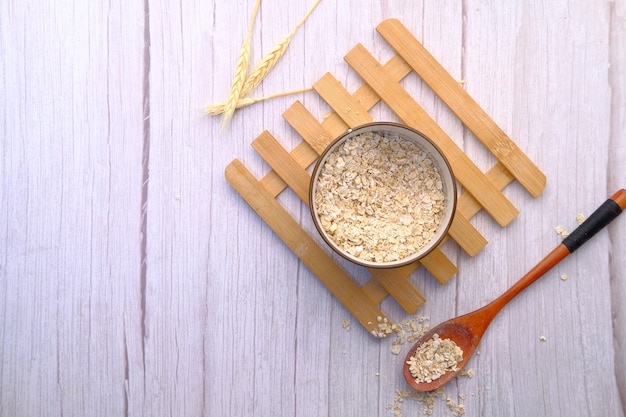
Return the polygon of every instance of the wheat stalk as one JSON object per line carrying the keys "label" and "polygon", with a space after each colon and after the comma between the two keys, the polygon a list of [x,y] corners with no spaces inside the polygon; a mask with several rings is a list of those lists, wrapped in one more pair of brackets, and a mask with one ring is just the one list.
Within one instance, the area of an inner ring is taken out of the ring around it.
{"label": "wheat stalk", "polygon": [[248,68],[250,55],[250,46],[254,22],[259,9],[261,0],[257,0],[249,25],[248,30],[237,61],[232,85],[227,98],[223,114],[222,128],[224,128],[234,113],[239,98],[243,96],[241,92],[244,85]]}
{"label": "wheat stalk", "polygon": [[276,44],[262,59],[255,67],[247,78],[240,92],[241,93],[240,97],[244,97],[257,87],[269,72],[272,69],[285,53],[292,39],[296,33],[320,2],[320,0],[316,0],[314,4],[309,9],[305,15],[290,33]]}
{"label": "wheat stalk", "polygon": [[269,72],[284,55],[292,39],[303,24],[318,5],[321,0],[316,0],[305,15],[290,33],[270,50],[262,59],[253,70],[250,75],[246,77],[250,54],[250,43],[253,24],[260,5],[260,0],[258,0],[253,13],[246,38],[239,56],[232,85],[226,102],[209,105],[205,107],[206,114],[210,116],[214,115],[223,114],[222,128],[224,128],[234,113],[236,109],[254,104],[260,101],[282,96],[310,91],[313,89],[309,88],[279,93],[264,97],[248,98],[247,95],[257,87]]}
{"label": "wheat stalk", "polygon": [[[312,91],[314,89],[311,87],[307,88],[296,90],[278,93],[266,96],[260,97],[245,98],[241,98],[237,101],[235,109],[237,109],[248,106],[266,100],[289,95]],[[218,115],[224,113],[226,103],[221,103],[213,104],[205,106],[205,111],[206,115],[213,116]]]}

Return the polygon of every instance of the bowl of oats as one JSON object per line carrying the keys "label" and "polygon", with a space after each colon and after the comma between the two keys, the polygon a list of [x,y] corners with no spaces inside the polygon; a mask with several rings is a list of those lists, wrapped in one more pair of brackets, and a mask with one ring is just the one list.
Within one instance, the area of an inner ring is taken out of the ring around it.
{"label": "bowl of oats", "polygon": [[394,268],[415,262],[427,255],[441,243],[447,233],[452,222],[456,206],[456,183],[449,163],[437,145],[422,133],[402,124],[387,122],[377,122],[362,125],[347,131],[332,142],[321,155],[312,172],[309,193],[310,209],[314,224],[324,241],[339,255],[359,265],[374,268]]}

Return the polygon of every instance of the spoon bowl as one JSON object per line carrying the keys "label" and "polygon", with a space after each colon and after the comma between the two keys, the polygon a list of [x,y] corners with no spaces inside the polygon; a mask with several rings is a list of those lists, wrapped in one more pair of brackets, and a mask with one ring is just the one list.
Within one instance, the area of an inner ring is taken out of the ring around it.
{"label": "spoon bowl", "polygon": [[[458,373],[464,367],[476,348],[481,337],[474,334],[472,329],[452,319],[433,328],[421,337],[413,346],[406,356],[405,363],[403,370],[404,377],[408,385],[417,390],[422,391],[432,391],[442,386],[458,375]],[[457,365],[459,371],[450,371],[446,372],[440,377],[430,382],[416,382],[416,381],[407,365],[411,358],[419,347],[435,335],[439,335],[440,339],[449,339],[456,343],[463,351],[463,359]]]}
{"label": "spoon bowl", "polygon": [[[620,214],[626,207],[626,190],[621,189],[605,202],[584,222],[566,238],[551,252],[525,275],[503,294],[485,306],[468,314],[444,322],[434,327],[418,340],[407,354],[403,369],[404,378],[410,387],[420,391],[432,391],[444,385],[458,375],[467,363],[477,348],[484,333],[491,322],[503,307],[512,299],[563,259],[581,246]],[[436,334],[442,339],[450,339],[463,351],[462,360],[457,363],[456,370],[445,371],[440,377],[429,382],[417,382],[410,370],[409,363],[418,348]]]}

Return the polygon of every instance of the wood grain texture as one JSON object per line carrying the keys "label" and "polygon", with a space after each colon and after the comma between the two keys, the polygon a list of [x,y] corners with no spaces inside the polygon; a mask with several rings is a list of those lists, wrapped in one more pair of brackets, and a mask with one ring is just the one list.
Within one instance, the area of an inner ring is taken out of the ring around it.
{"label": "wood grain texture", "polygon": [[309,205],[309,187],[311,178],[308,174],[289,153],[288,151],[284,149],[277,139],[272,136],[269,132],[265,131],[252,142],[252,146],[276,173],[297,195],[302,201]]}
{"label": "wood grain texture", "polygon": [[[398,356],[391,353],[391,340],[374,340],[228,184],[223,172],[233,158],[240,158],[260,182],[309,233],[314,228],[302,201],[249,145],[261,131],[271,132],[305,171],[316,157],[320,145],[345,129],[345,123],[319,98],[316,92],[274,99],[236,111],[227,130],[219,132],[220,118],[200,118],[202,105],[225,100],[253,1],[150,1],[122,3],[5,0],[0,7],[0,416],[252,416],[387,416],[396,390],[405,388],[400,369],[407,344]],[[435,323],[479,307],[506,289],[561,240],[553,230],[558,224],[572,231],[577,213],[587,214],[626,182],[626,6],[624,1],[573,1],[489,3],[471,0],[443,2],[323,0],[293,39],[287,53],[253,94],[260,96],[311,86],[329,71],[378,120],[399,121],[342,58],[359,42],[382,64],[393,68],[398,81],[521,212],[503,229],[466,192],[458,206],[490,243],[473,258],[449,241],[441,249],[458,267],[458,274],[442,286],[423,268],[402,272],[428,300],[417,312]],[[622,217],[512,302],[493,322],[470,365],[476,376],[459,379],[446,387],[446,394],[465,405],[466,415],[623,416],[626,399],[626,264]],[[547,187],[534,199],[415,74],[375,30],[387,18],[398,18],[532,161],[546,174]],[[312,2],[262,2],[253,34],[251,62],[255,63],[295,26]],[[298,99],[324,127],[313,144],[298,145],[300,138],[282,116]],[[372,301],[386,292],[368,272],[338,260]],[[385,299],[380,307],[394,322],[408,317],[402,307]],[[422,405],[406,400],[403,415],[422,415]],[[433,416],[451,415],[443,400],[437,400]]]}

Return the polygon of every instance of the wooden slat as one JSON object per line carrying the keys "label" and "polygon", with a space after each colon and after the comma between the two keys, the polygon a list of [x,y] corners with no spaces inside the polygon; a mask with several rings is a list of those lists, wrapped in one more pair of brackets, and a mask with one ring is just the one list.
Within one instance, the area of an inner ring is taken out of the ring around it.
{"label": "wooden slat", "polygon": [[[378,306],[383,300],[389,296],[389,293],[376,278],[372,277],[361,287],[364,293]],[[404,275],[401,279],[408,279],[408,274],[405,278]]]}
{"label": "wooden slat", "polygon": [[386,73],[378,62],[362,45],[359,44],[344,57],[348,63],[381,97],[404,122],[423,132],[439,145],[452,166],[455,176],[483,207],[501,226],[505,226],[516,217],[519,212],[507,198],[496,188],[443,130],[421,107],[400,84],[395,81]]}
{"label": "wooden slat", "polygon": [[414,314],[424,303],[426,299],[410,282],[407,277],[402,276],[400,272],[394,269],[369,269],[371,274],[398,303],[408,314]]}
{"label": "wooden slat", "polygon": [[[309,166],[318,158],[318,154],[305,142],[302,142],[295,147],[294,147],[289,154],[301,167],[305,168]],[[260,181],[263,186],[271,195],[275,197],[281,193],[287,186],[287,185],[273,169],[265,175]]]}
{"label": "wooden slat", "polygon": [[534,197],[540,195],[546,185],[546,177],[537,167],[446,70],[414,36],[396,19],[387,19],[377,26],[377,30],[390,45],[395,49],[442,100],[474,134]]}
{"label": "wooden slat", "polygon": [[[361,287],[365,294],[377,304],[377,305],[390,295],[389,293],[385,288],[376,278],[371,278]],[[396,275],[396,279],[408,280],[410,275],[415,271],[419,264],[415,263],[394,269]]]}
{"label": "wooden slat", "polygon": [[431,252],[428,256],[421,259],[420,262],[425,269],[429,271],[429,273],[435,277],[440,284],[444,284],[448,282],[450,278],[458,272],[457,268],[441,250],[438,249]]}
{"label": "wooden slat", "polygon": [[298,164],[291,156],[281,145],[268,131],[265,131],[252,142],[252,146],[259,154],[298,196],[303,201],[308,205],[310,178],[309,174],[302,168]]}
{"label": "wooden slat", "polygon": [[[492,168],[488,170],[486,174],[489,179],[498,189],[503,190],[508,184],[514,180],[513,176],[502,163],[498,162]],[[465,193],[457,200],[457,209],[468,218],[472,217],[482,209],[482,207],[471,194]]]}
{"label": "wooden slat", "polygon": [[315,151],[319,156],[333,139],[331,136],[317,120],[300,101],[296,101],[283,113],[283,117],[296,131]]}
{"label": "wooden slat", "polygon": [[272,195],[267,192],[239,160],[234,160],[227,167],[225,171],[226,179],[241,196],[251,207],[268,225],[344,306],[369,332],[378,332],[377,317],[385,318],[384,314],[361,289],[326,253],[289,214]]}
{"label": "wooden slat", "polygon": [[312,86],[318,93],[331,107],[335,112],[350,128],[365,123],[372,122],[373,118],[368,113],[368,108],[363,106],[359,101],[354,99],[351,95],[332,74],[327,73]]}
{"label": "wooden slat", "polygon": [[457,208],[452,224],[448,232],[449,236],[456,241],[463,250],[470,256],[474,256],[486,246],[488,242],[469,221],[465,215]]}
{"label": "wooden slat", "polygon": [[[399,82],[412,71],[411,67],[405,62],[403,58],[396,54],[384,65],[385,71],[395,80]],[[381,100],[377,93],[367,84],[364,84],[354,92],[352,96],[354,100],[359,102],[365,108],[369,111],[373,106]],[[328,116],[321,124],[334,138],[349,128],[336,112],[331,112]]]}

